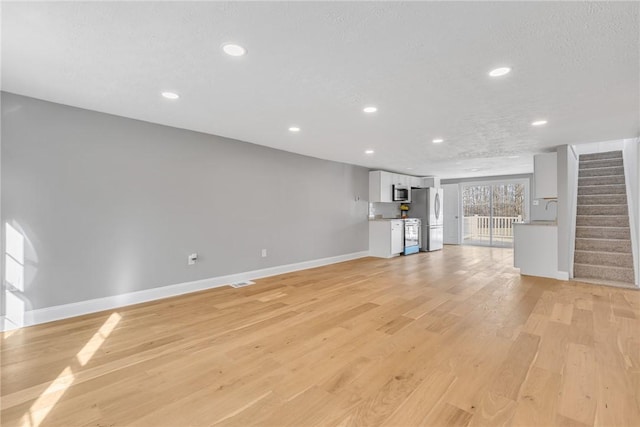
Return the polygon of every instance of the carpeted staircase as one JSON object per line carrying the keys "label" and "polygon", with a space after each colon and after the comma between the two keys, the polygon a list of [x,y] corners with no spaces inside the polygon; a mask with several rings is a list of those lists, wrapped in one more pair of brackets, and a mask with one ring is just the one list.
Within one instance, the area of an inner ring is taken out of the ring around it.
{"label": "carpeted staircase", "polygon": [[579,169],[574,270],[574,279],[593,279],[611,282],[634,283],[633,257],[632,253],[622,153],[621,151],[579,155]]}

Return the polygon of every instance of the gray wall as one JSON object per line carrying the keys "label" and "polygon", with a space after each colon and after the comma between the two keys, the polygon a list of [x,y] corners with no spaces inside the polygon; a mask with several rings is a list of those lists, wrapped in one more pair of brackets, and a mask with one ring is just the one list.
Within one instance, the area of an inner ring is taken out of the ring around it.
{"label": "gray wall", "polygon": [[[35,309],[201,279],[368,250],[367,202],[368,170],[361,167],[321,160],[220,137],[152,124],[4,93],[2,97],[2,223],[9,222],[26,236],[25,289],[26,310]],[[187,255],[196,251],[201,258],[195,266],[187,266]],[[268,249],[268,258],[261,258],[261,248]]]}

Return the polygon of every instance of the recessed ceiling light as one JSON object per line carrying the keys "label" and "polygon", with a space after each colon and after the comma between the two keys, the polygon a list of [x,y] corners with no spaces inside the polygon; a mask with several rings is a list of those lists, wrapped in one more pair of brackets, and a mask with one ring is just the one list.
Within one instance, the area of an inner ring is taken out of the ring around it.
{"label": "recessed ceiling light", "polygon": [[245,55],[247,51],[245,48],[239,45],[235,44],[225,44],[222,48],[225,53],[231,56],[235,56],[236,57]]}
{"label": "recessed ceiling light", "polygon": [[503,76],[507,74],[511,71],[511,68],[507,67],[500,67],[490,71],[489,74],[492,77],[496,77]]}
{"label": "recessed ceiling light", "polygon": [[179,96],[177,93],[171,92],[162,92],[162,96],[168,99],[170,99],[174,100],[179,98]]}
{"label": "recessed ceiling light", "polygon": [[472,172],[476,172],[480,170],[479,168],[472,168],[471,170]]}
{"label": "recessed ceiling light", "polygon": [[299,132],[300,130],[300,128],[295,126],[293,126],[289,128],[289,131],[294,132]]}
{"label": "recessed ceiling light", "polygon": [[373,154],[374,154],[374,150],[367,150],[366,149],[365,154],[370,154],[368,155]]}
{"label": "recessed ceiling light", "polygon": [[409,170],[413,170],[413,168],[412,167],[408,167],[405,169]]}
{"label": "recessed ceiling light", "polygon": [[438,144],[438,143],[442,143],[444,140],[440,138],[436,138],[438,139],[433,139],[433,141],[431,142]]}
{"label": "recessed ceiling light", "polygon": [[511,155],[513,156],[508,156],[509,159],[515,159],[521,157],[517,155]]}
{"label": "recessed ceiling light", "polygon": [[367,106],[369,107],[366,107],[362,110],[366,113],[375,113],[377,111],[377,107],[371,106]]}
{"label": "recessed ceiling light", "polygon": [[547,120],[539,120],[531,123],[532,126],[541,126],[547,124]]}

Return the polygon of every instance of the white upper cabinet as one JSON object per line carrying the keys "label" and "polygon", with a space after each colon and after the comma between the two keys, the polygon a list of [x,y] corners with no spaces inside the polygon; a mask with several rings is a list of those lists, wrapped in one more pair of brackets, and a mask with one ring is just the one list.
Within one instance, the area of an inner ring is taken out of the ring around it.
{"label": "white upper cabinet", "polygon": [[543,154],[538,154],[534,156],[534,199],[553,198],[557,198],[558,194],[557,189],[557,153],[547,153]]}
{"label": "white upper cabinet", "polygon": [[384,171],[369,171],[369,202],[383,202],[388,203],[393,202],[393,185],[398,185],[405,186],[410,188],[415,187],[440,187],[440,179],[435,177],[422,178],[413,176],[392,173]]}
{"label": "white upper cabinet", "polygon": [[408,186],[407,185],[408,179],[409,177],[405,175],[397,174],[391,174],[392,176],[392,185]]}
{"label": "white upper cabinet", "polygon": [[393,178],[391,173],[383,171],[369,171],[369,202],[392,202],[392,192]]}

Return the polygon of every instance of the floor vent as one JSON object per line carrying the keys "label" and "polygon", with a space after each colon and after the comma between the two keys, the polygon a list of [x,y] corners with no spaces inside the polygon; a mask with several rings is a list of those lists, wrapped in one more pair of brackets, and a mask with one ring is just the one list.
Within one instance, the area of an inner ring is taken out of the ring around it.
{"label": "floor vent", "polygon": [[234,288],[239,288],[249,286],[255,284],[255,282],[251,281],[243,281],[239,282],[231,283],[230,286]]}

